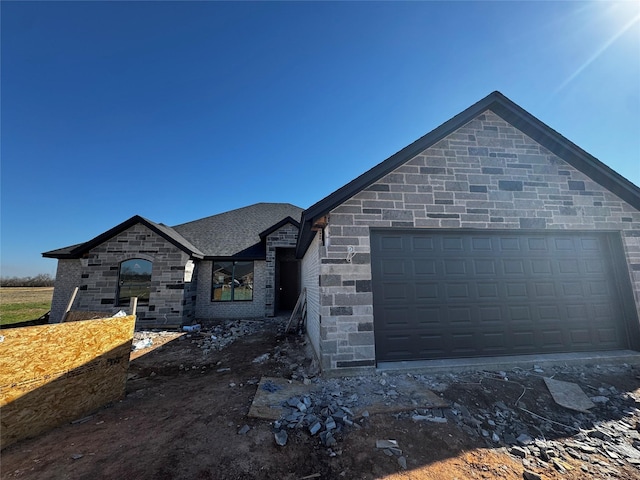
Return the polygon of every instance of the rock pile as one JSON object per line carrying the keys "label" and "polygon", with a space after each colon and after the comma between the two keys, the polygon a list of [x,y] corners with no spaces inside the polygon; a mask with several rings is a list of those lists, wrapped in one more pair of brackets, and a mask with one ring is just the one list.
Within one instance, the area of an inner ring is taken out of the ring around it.
{"label": "rock pile", "polygon": [[253,335],[264,328],[264,321],[234,320],[227,320],[226,322],[211,326],[203,326],[197,333],[187,334],[192,337],[192,342],[197,344],[205,355],[212,351],[220,351],[232,343],[237,339],[244,336]]}
{"label": "rock pile", "polygon": [[281,446],[285,446],[287,439],[286,430],[297,429],[305,431],[312,436],[317,436],[322,445],[328,448],[331,456],[339,455],[341,451],[337,449],[338,441],[347,427],[361,428],[360,424],[354,420],[354,414],[351,407],[358,402],[357,395],[353,395],[348,398],[342,398],[341,392],[336,390],[329,390],[325,388],[322,392],[301,396],[295,396],[290,398],[283,403],[284,412],[280,420],[274,422],[274,435],[276,443]]}
{"label": "rock pile", "polygon": [[[541,412],[537,414],[528,409],[525,401],[532,403],[531,394],[525,395],[526,390],[515,405],[509,406],[500,400],[485,408],[454,402],[450,409],[417,409],[402,415],[415,421],[454,422],[469,436],[483,439],[489,448],[504,448],[512,455],[520,459],[525,470],[525,478],[541,478],[530,469],[551,469],[562,474],[573,468],[567,463],[571,459],[581,461],[580,468],[588,478],[620,478],[621,472],[615,467],[634,466],[640,469],[640,410],[637,406],[640,398],[634,398],[634,392],[620,392],[613,386],[602,386],[598,388],[590,387],[593,394],[590,399],[597,405],[588,412],[581,413],[556,406],[540,404],[537,398],[531,409]],[[520,373],[511,375],[516,384]],[[505,375],[504,382],[509,381]]]}

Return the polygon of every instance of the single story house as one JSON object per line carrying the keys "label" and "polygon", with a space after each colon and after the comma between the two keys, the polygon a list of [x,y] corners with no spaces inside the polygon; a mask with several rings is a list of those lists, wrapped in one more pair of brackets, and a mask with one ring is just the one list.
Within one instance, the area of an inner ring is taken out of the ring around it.
{"label": "single story house", "polygon": [[[171,228],[135,217],[87,243],[43,254],[59,260],[53,309],[59,312],[73,285],[81,284],[80,307],[89,309],[97,304],[115,306],[138,287],[126,270],[132,266],[146,272],[150,291],[147,309],[139,321],[170,319],[189,323],[192,319],[224,316],[273,315],[276,309],[289,307],[279,289],[297,281],[292,293],[306,289],[308,335],[323,369],[335,372],[371,369],[384,362],[625,349],[640,350],[640,189],[496,91],[304,211],[290,205],[260,204]],[[221,220],[230,215],[238,221],[258,209],[269,219],[244,232],[250,238],[239,245],[240,232]],[[131,258],[148,262],[137,267]]]}
{"label": "single story house", "polygon": [[285,203],[261,203],[172,227],[136,216],[84,243],[44,253],[45,257],[59,259],[50,318],[51,322],[60,322],[75,288],[80,288],[74,304],[74,310],[114,313],[120,309],[128,311],[131,297],[137,297],[137,327],[160,327],[188,325],[199,319],[273,316],[278,310],[292,310],[299,295],[299,262],[294,258],[301,208]]}

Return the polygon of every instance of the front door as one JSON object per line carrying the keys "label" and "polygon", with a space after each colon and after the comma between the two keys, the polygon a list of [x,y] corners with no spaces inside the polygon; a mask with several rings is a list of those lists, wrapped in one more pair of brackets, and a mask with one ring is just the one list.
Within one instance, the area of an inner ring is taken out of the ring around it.
{"label": "front door", "polygon": [[299,293],[299,278],[298,261],[280,261],[278,271],[278,288],[277,309],[286,311],[294,309]]}

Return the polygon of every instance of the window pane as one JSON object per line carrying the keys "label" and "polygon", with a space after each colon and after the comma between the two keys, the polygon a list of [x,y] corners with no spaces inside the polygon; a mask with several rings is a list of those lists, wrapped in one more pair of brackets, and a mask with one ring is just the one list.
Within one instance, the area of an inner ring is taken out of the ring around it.
{"label": "window pane", "polygon": [[247,262],[235,262],[234,275],[234,280],[233,299],[236,301],[251,301],[253,298],[253,279],[254,275],[253,268],[253,261]]}
{"label": "window pane", "polygon": [[253,295],[254,265],[252,261],[240,261],[236,262],[222,261],[218,261],[213,263],[212,289],[211,301],[252,301]]}
{"label": "window pane", "polygon": [[232,289],[233,267],[233,262],[215,262],[213,266],[212,293],[211,301],[232,301]]}
{"label": "window pane", "polygon": [[138,297],[138,302],[143,304],[149,302],[151,281],[152,263],[149,261],[141,259],[132,259],[121,263],[119,275],[119,284],[118,305],[127,305],[132,297]]}

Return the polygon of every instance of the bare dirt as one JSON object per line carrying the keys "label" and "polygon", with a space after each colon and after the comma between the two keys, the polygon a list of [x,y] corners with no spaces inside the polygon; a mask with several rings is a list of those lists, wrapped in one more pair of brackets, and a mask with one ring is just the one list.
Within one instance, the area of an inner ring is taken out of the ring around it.
{"label": "bare dirt", "polygon": [[[247,479],[523,479],[640,478],[640,433],[636,424],[640,421],[640,381],[633,366],[539,369],[432,376],[410,373],[331,379],[319,375],[303,336],[283,334],[283,318],[259,323],[244,323],[248,328],[229,336],[228,326],[200,333],[152,335],[153,347],[133,352],[125,398],[79,421],[62,426],[46,434],[14,444],[1,452],[0,475],[2,479]],[[344,425],[334,433],[338,444],[329,449],[305,428],[287,428],[288,444],[279,447],[274,440],[274,422],[247,417],[257,386],[263,375],[305,381],[313,388],[352,402],[355,426]],[[589,413],[579,413],[556,405],[544,383],[542,376],[578,383],[589,396],[603,397]],[[417,382],[443,399],[449,407],[429,410],[414,400],[414,407],[393,411],[393,405],[404,400],[401,386],[408,381]],[[401,453],[376,448],[376,440],[395,440]],[[237,433],[246,425],[250,428],[246,433]],[[219,342],[226,334],[229,341]]]}

